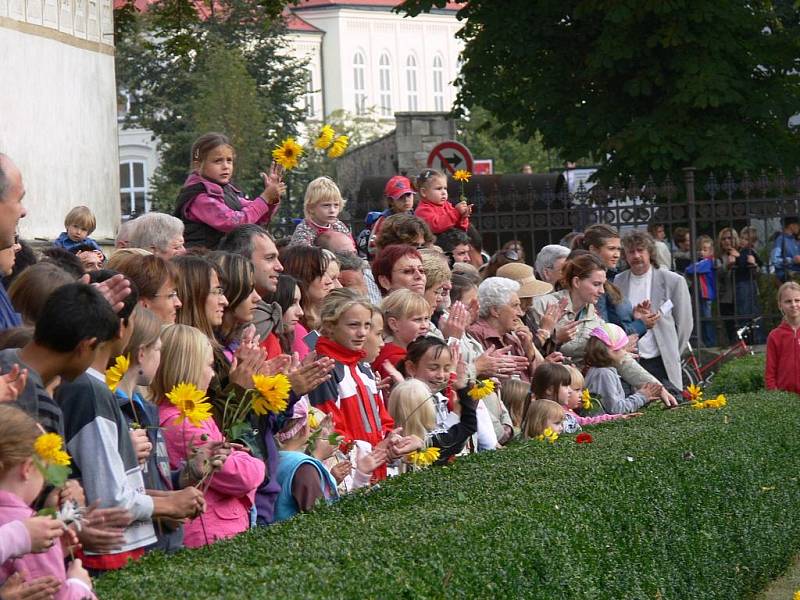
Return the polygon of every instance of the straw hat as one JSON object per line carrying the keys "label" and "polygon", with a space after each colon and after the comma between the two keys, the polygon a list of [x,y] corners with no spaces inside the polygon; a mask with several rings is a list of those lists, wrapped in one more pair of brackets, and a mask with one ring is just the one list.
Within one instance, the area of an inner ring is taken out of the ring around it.
{"label": "straw hat", "polygon": [[527,264],[521,263],[509,263],[499,268],[496,273],[497,276],[507,278],[515,281],[520,284],[520,288],[517,293],[520,298],[530,298],[547,294],[553,291],[553,286],[549,283],[536,279],[533,268]]}

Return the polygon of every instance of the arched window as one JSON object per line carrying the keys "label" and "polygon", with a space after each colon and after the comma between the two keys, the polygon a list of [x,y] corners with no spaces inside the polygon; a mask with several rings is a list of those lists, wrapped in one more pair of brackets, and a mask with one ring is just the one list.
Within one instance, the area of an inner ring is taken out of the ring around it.
{"label": "arched window", "polygon": [[316,113],[314,84],[313,77],[313,71],[310,69],[305,69],[305,92],[304,97],[305,113],[308,118],[314,118]]}
{"label": "arched window", "polygon": [[406,61],[406,80],[407,102],[407,110],[412,111],[417,111],[418,109],[417,71],[417,63],[416,59],[413,55],[409,55]]}
{"label": "arched window", "polygon": [[444,111],[444,79],[442,59],[440,56],[436,56],[433,61],[433,67],[432,71],[433,77],[433,86],[434,108],[437,111]]}
{"label": "arched window", "polygon": [[365,67],[366,62],[364,56],[360,51],[355,54],[353,61],[354,100],[356,115],[363,115],[366,111],[366,89],[365,80],[366,82]]}
{"label": "arched window", "polygon": [[381,116],[392,117],[391,91],[391,68],[390,59],[387,53],[383,53],[380,57],[379,62],[379,82],[380,106]]}

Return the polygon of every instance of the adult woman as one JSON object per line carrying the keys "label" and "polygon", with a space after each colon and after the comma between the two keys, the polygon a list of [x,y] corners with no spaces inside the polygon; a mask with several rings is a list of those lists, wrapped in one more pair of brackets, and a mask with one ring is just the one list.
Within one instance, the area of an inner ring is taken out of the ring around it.
{"label": "adult woman", "polygon": [[321,248],[306,246],[290,246],[281,255],[281,261],[285,274],[291,275],[298,281],[301,292],[301,304],[303,311],[303,316],[296,332],[296,338],[302,338],[310,331],[320,329],[320,307],[324,299],[334,287],[333,280],[329,271],[330,261]]}
{"label": "adult woman", "polygon": [[17,276],[10,286],[8,292],[12,305],[21,315],[24,324],[34,326],[50,293],[59,287],[75,281],[74,277],[53,263],[42,262],[30,266]]}
{"label": "adult woman", "polygon": [[717,296],[720,315],[722,316],[727,339],[730,345],[736,342],[736,325],[733,317],[736,311],[736,305],[739,301],[735,294],[735,280],[734,275],[740,255],[739,249],[739,236],[735,229],[727,227],[719,231],[716,248]]}
{"label": "adult woman", "polygon": [[381,249],[372,264],[372,271],[381,290],[385,295],[395,290],[405,288],[420,294],[424,294],[426,286],[426,274],[422,264],[422,258],[417,249],[409,245],[391,245]]}
{"label": "adult woman", "polygon": [[378,251],[391,245],[410,245],[416,248],[432,245],[435,239],[427,223],[418,217],[408,214],[397,214],[386,218],[376,241],[376,247]]}
{"label": "adult woman", "polygon": [[[586,343],[592,330],[605,323],[597,313],[594,306],[605,291],[606,273],[607,265],[595,255],[589,252],[567,259],[563,269],[562,290],[534,298],[531,309],[537,322],[541,322],[547,308],[552,304],[561,302],[563,307],[562,315],[557,325],[565,325],[570,321],[579,321],[574,338],[560,346],[561,353],[577,360],[582,359]],[[626,382],[636,388],[648,383],[660,383],[628,354],[618,368],[619,373]],[[667,406],[676,405],[675,400],[662,385],[661,398]]]}
{"label": "adult woman", "polygon": [[296,340],[295,335],[296,329],[304,314],[302,306],[302,294],[297,279],[282,272],[278,277],[278,281],[276,291],[265,298],[267,303],[276,303],[281,307],[282,317],[280,331],[276,332],[282,351],[287,354],[291,354],[294,350]]}
{"label": "adult woman", "polygon": [[[422,265],[426,275],[425,291],[423,295],[430,306],[432,325],[438,330],[439,317],[450,306],[449,293],[451,286],[451,272],[445,256],[433,249],[423,249],[419,252],[422,257]],[[432,334],[437,335],[432,330]]]}
{"label": "adult woman", "polygon": [[136,287],[139,292],[139,301],[143,307],[148,309],[155,313],[165,325],[175,323],[178,310],[183,306],[175,284],[176,280],[176,272],[174,266],[169,262],[155,255],[139,255],[132,253],[127,253],[115,261],[116,269],[127,277]]}
{"label": "adult woman", "polygon": [[[232,360],[235,349],[239,346],[245,327],[253,321],[255,309],[261,299],[255,288],[254,268],[252,262],[240,254],[221,252],[215,252],[210,257],[224,275],[222,282],[223,294],[229,303],[224,311],[222,324],[217,330],[217,337],[223,346],[227,359]],[[276,344],[275,352],[270,353],[271,348],[267,348],[268,355],[279,354],[280,350]]]}

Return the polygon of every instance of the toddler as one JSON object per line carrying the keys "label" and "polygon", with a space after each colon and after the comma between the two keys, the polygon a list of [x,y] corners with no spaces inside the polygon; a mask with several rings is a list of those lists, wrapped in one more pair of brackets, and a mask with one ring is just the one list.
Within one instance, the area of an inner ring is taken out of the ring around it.
{"label": "toddler", "polygon": [[71,209],[67,214],[64,222],[66,231],[62,232],[56,240],[53,245],[64,249],[78,256],[86,268],[87,264],[96,265],[96,268],[87,268],[86,270],[96,270],[100,268],[105,257],[98,243],[89,236],[96,229],[96,218],[87,206],[78,206]]}
{"label": "toddler", "polygon": [[322,176],[311,181],[306,189],[304,200],[304,209],[305,217],[297,226],[291,238],[290,245],[304,245],[313,246],[318,236],[324,232],[334,231],[351,235],[349,228],[338,217],[345,204],[338,187],[334,181],[328,177]]}
{"label": "toddler", "polygon": [[638,416],[642,413],[618,414],[603,414],[595,416],[581,416],[575,411],[582,406],[582,392],[585,384],[583,375],[577,368],[571,365],[566,365],[561,368],[568,370],[570,377],[570,383],[567,401],[561,403],[566,415],[562,424],[564,433],[576,433],[580,432],[583,426],[588,426],[619,419],[628,418]]}
{"label": "toddler", "polygon": [[455,206],[448,202],[447,179],[445,175],[438,171],[431,169],[427,169],[421,173],[417,180],[417,188],[420,194],[421,200],[415,212],[416,216],[426,221],[435,235],[439,234],[453,227],[457,227],[466,231],[469,227],[469,219],[472,209],[465,201],[458,202]]}
{"label": "toddler", "polygon": [[702,327],[703,343],[707,346],[716,346],[715,324],[712,319],[712,305],[717,296],[716,289],[716,269],[714,257],[714,245],[712,239],[704,235],[697,238],[697,246],[699,257],[699,261],[686,268],[686,275],[698,274],[698,290],[693,290],[700,295],[701,314],[703,318]]}

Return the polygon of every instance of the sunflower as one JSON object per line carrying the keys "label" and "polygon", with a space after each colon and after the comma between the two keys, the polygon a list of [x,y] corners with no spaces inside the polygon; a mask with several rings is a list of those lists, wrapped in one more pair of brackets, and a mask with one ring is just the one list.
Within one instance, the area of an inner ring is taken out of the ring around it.
{"label": "sunflower", "polygon": [[559,438],[559,434],[549,427],[547,427],[541,435],[537,436],[538,441],[547,441],[552,444]]}
{"label": "sunflower", "polygon": [[336,138],[328,151],[328,157],[332,159],[338,158],[342,156],[345,152],[348,146],[349,141],[347,136],[341,135]]}
{"label": "sunflower", "polygon": [[584,389],[581,394],[581,398],[582,408],[585,410],[590,410],[592,407],[592,398],[590,393],[588,389]]}
{"label": "sunflower", "polygon": [[187,418],[195,427],[200,426],[203,422],[211,417],[211,406],[203,392],[198,389],[194,384],[188,383],[179,383],[166,395],[168,400],[179,409],[180,414],[174,423],[179,423]]}
{"label": "sunflower", "polygon": [[440,449],[436,447],[429,447],[424,450],[411,452],[408,456],[408,461],[413,465],[419,467],[426,467],[434,463],[439,459],[440,453]]}
{"label": "sunflower", "polygon": [[296,168],[303,153],[303,148],[296,142],[294,138],[290,137],[282,142],[279,146],[272,150],[272,155],[274,160],[287,170]]}
{"label": "sunflower", "polygon": [[114,365],[108,368],[105,373],[105,380],[107,385],[113,393],[130,367],[130,360],[129,356],[120,355],[116,357]]}
{"label": "sunflower", "polygon": [[695,384],[690,384],[686,390],[686,394],[691,402],[699,402],[702,398],[703,393],[701,388]]}
{"label": "sunflower", "polygon": [[488,379],[476,381],[475,385],[469,390],[468,394],[473,400],[478,401],[494,392],[495,388],[494,382]]}
{"label": "sunflower", "polygon": [[321,130],[314,144],[317,149],[321,150],[325,150],[329,148],[333,142],[335,134],[334,128],[329,125],[324,125]]}
{"label": "sunflower", "polygon": [[465,170],[458,170],[453,174],[453,178],[457,181],[464,182],[468,182],[472,175],[469,171]]}
{"label": "sunflower", "polygon": [[70,457],[68,453],[63,450],[63,440],[61,436],[55,433],[45,433],[38,436],[34,443],[34,451],[43,462],[50,465],[65,466],[70,466]]}
{"label": "sunflower", "polygon": [[278,413],[282,412],[286,409],[291,385],[286,375],[280,373],[272,376],[267,376],[260,374],[256,374],[252,376],[253,383],[258,394],[253,401],[253,411],[258,415],[263,415],[269,412]]}
{"label": "sunflower", "polygon": [[311,430],[316,430],[319,426],[319,422],[316,415],[313,410],[309,410],[307,420],[308,425]]}

